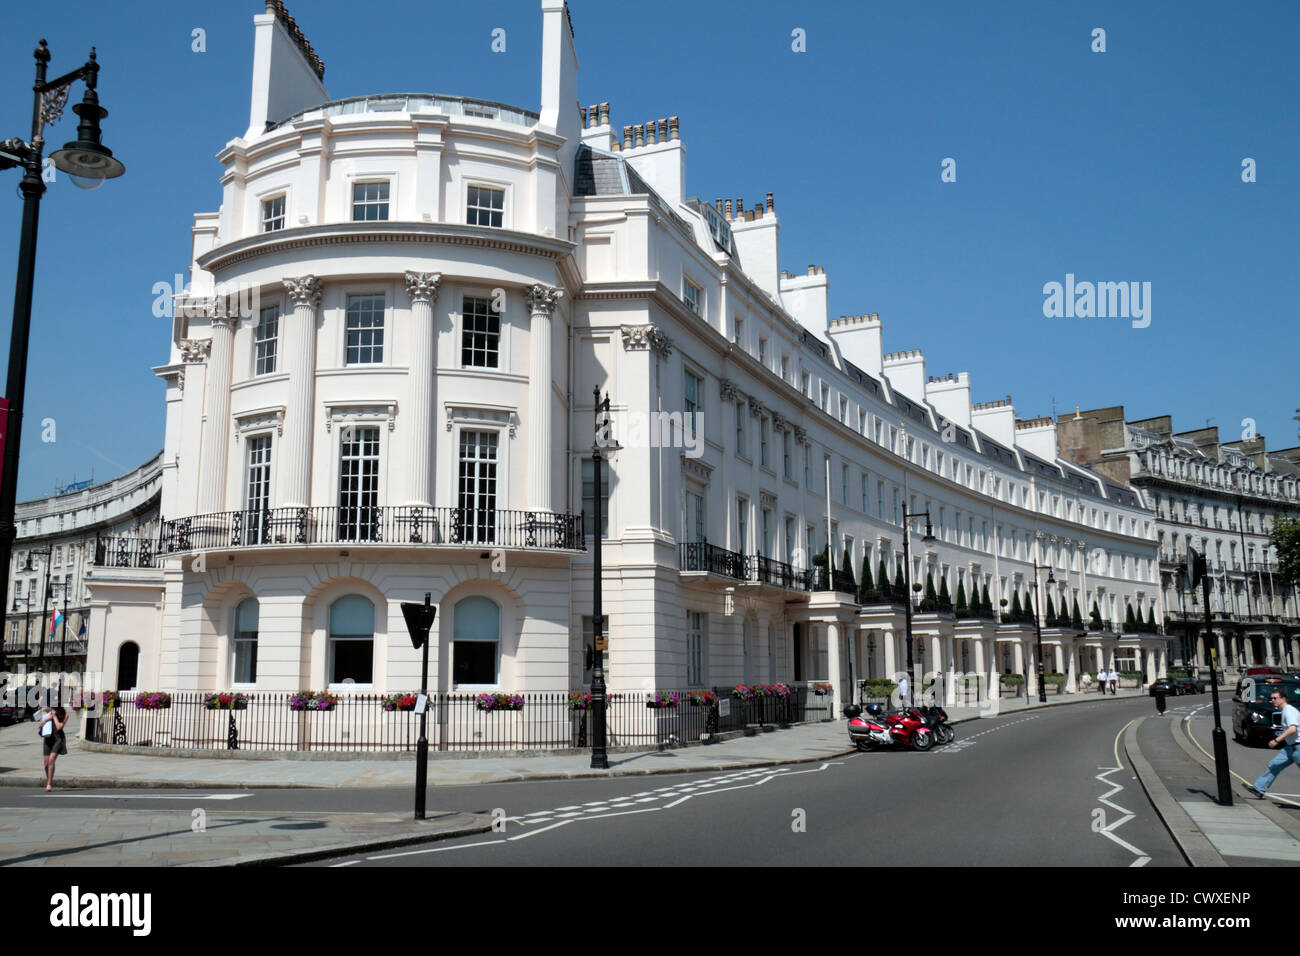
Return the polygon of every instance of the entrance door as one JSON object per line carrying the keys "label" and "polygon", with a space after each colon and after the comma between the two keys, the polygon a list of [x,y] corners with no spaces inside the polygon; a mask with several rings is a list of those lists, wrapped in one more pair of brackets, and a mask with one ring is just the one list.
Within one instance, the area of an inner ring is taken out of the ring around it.
{"label": "entrance door", "polygon": [[118,658],[117,683],[117,691],[129,691],[137,686],[138,680],[139,646],[135,643],[128,641],[121,645]]}

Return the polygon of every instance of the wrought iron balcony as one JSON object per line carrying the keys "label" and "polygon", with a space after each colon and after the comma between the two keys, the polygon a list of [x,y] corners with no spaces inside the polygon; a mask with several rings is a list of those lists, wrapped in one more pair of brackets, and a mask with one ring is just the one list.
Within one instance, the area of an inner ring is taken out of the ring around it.
{"label": "wrought iron balcony", "polygon": [[153,568],[159,565],[159,557],[157,543],[151,539],[118,536],[106,538],[100,537],[96,539],[93,565],[97,567],[136,568]]}
{"label": "wrought iron balcony", "polygon": [[679,571],[702,571],[744,581],[749,579],[748,560],[745,555],[710,544],[706,541],[686,542],[680,545],[679,562]]}
{"label": "wrought iron balcony", "polygon": [[831,573],[826,567],[816,567],[813,571],[813,581],[812,590],[820,592],[835,592],[852,594],[856,597],[858,590],[851,571],[837,569]]}
{"label": "wrought iron balcony", "polygon": [[157,549],[162,554],[245,547],[350,544],[415,545],[429,547],[485,547],[510,549],[586,551],[581,516],[545,512],[405,506],[375,507],[291,507],[211,514],[164,521]]}
{"label": "wrought iron balcony", "polygon": [[787,563],[760,555],[754,555],[751,560],[756,572],[756,579],[762,583],[788,589],[806,591],[811,589],[812,579],[812,571],[797,569]]}

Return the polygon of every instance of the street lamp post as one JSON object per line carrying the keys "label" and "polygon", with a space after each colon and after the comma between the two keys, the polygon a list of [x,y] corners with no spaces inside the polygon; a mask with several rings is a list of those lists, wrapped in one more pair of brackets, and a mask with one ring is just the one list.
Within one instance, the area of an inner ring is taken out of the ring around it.
{"label": "street lamp post", "polygon": [[52,564],[52,547],[47,549],[32,549],[28,551],[26,564],[24,570],[28,572],[35,570],[32,561],[32,555],[40,555],[45,559],[46,571],[43,593],[43,608],[39,647],[39,657],[38,672],[44,672],[46,626],[45,622],[48,612],[51,586],[50,579]]}
{"label": "street lamp post", "polygon": [[[1231,806],[1233,801],[1230,783],[1230,774],[1225,731],[1222,727],[1218,687],[1218,661],[1217,648],[1211,647],[1210,651],[1211,665],[1211,685],[1213,705],[1214,727],[1212,734],[1218,796],[1218,802],[1225,806]],[[1194,590],[1198,580],[1202,587],[1207,644],[1214,644],[1209,597],[1209,583],[1208,562],[1204,556],[1189,548],[1187,560],[1187,575],[1184,582],[1186,588]]]}
{"label": "street lamp post", "polygon": [[913,622],[909,534],[910,528],[908,522],[912,519],[924,516],[926,520],[926,532],[922,543],[931,544],[936,540],[933,535],[930,516],[928,510],[912,514],[904,510],[903,516],[904,524],[903,543],[904,547],[905,627],[907,650],[907,667],[909,686],[909,704],[916,699],[917,690],[913,646]]}
{"label": "street lamp post", "polygon": [[[601,450],[608,437],[610,402],[608,396],[601,400],[600,387],[593,389],[595,401],[594,408],[595,434],[593,445],[594,518],[593,523],[593,635],[595,646],[594,652],[592,686],[592,727],[593,735],[591,769],[608,769],[606,730],[606,688],[603,665],[603,658],[607,640],[604,634],[602,595],[602,493],[603,459]],[[602,412],[606,418],[601,421]]]}
{"label": "street lamp post", "polygon": [[[49,82],[46,77],[50,54],[44,38],[34,53],[36,62],[31,139],[10,138],[0,141],[0,169],[21,167],[24,172],[19,188],[24,200],[5,397],[9,403],[0,486],[0,567],[8,575],[16,529],[14,521],[22,419],[24,408],[40,200],[46,189],[42,177],[45,126],[61,117],[72,84],[80,78],[86,88],[82,102],[72,108],[79,117],[77,139],[52,154],[49,159],[81,188],[94,188],[104,180],[122,175],[124,167],[101,142],[100,121],[109,114],[100,106],[96,89],[99,68],[93,47],[86,64]],[[4,625],[4,608],[0,601],[0,632]],[[0,644],[0,670],[5,665]]]}
{"label": "street lamp post", "polygon": [[431,592],[425,592],[423,605],[410,602],[403,602],[401,608],[413,646],[422,651],[422,666],[420,692],[417,701],[420,719],[420,730],[417,744],[416,785],[414,819],[421,820],[426,819],[426,804],[428,749],[427,733],[429,633],[436,616],[436,609],[431,604]]}
{"label": "street lamp post", "polygon": [[1039,572],[1045,569],[1049,571],[1048,584],[1056,584],[1051,568],[1042,568],[1033,560],[1035,584],[1034,592],[1035,598],[1035,625],[1037,649],[1037,673],[1038,695],[1040,703],[1046,703],[1047,699],[1044,680],[1045,675],[1044,670],[1041,628],[1041,600],[1039,590]]}

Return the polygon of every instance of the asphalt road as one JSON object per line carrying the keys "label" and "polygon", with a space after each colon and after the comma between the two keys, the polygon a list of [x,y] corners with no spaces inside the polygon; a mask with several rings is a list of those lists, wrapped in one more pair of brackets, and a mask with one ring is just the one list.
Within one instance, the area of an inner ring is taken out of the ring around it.
{"label": "asphalt road", "polygon": [[[1241,790],[1241,781],[1254,782],[1277,752],[1261,743],[1250,745],[1237,742],[1233,736],[1233,705],[1231,697],[1220,694],[1221,723],[1224,730],[1228,749],[1228,763],[1233,775],[1234,798],[1249,799]],[[1183,701],[1197,701],[1192,705],[1183,704],[1190,719],[1181,722],[1180,730],[1208,759],[1213,759],[1213,710],[1209,694],[1201,697],[1179,699]],[[1293,766],[1286,769],[1279,775],[1268,794],[1279,803],[1300,806],[1300,769]]]}
{"label": "asphalt road", "polygon": [[[1132,719],[1154,712],[1150,700],[1045,709],[959,725],[957,742],[925,753],[894,751],[852,755],[840,761],[733,772],[592,781],[502,784],[436,790],[438,809],[500,811],[502,831],[448,842],[324,861],[320,866],[619,865],[796,865],[1093,866],[1097,867],[1184,866],[1183,858],[1146,799],[1123,754],[1119,734]],[[259,794],[240,804],[251,810],[287,798],[303,809],[306,801],[348,800],[349,793],[308,794]],[[403,795],[352,792],[352,797],[400,807]]]}

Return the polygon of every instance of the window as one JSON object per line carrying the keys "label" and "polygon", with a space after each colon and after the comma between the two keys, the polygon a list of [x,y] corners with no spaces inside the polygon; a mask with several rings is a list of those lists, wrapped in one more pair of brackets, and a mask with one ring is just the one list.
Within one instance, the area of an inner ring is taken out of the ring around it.
{"label": "window", "polygon": [[259,602],[251,597],[240,602],[236,609],[233,655],[232,684],[252,684],[256,682],[256,666],[259,617]]}
{"label": "window", "polygon": [[869,486],[868,477],[864,471],[861,475],[861,509],[864,514],[870,514],[869,503],[869,494],[868,490]]}
{"label": "window", "polygon": [[470,596],[456,603],[453,609],[453,626],[452,673],[455,684],[485,685],[497,683],[500,633],[500,608],[496,603],[483,596]]}
{"label": "window", "polygon": [[62,564],[62,547],[57,545],[54,549],[53,561],[53,565],[57,566]]}
{"label": "window", "polygon": [[737,531],[736,552],[740,554],[746,553],[748,543],[747,536],[747,522],[749,501],[743,497],[737,499]]}
{"label": "window", "polygon": [[761,529],[761,537],[758,549],[762,556],[769,558],[771,557],[771,513],[770,509],[763,508],[761,515],[762,522]]}
{"label": "window", "polygon": [[760,464],[764,467],[770,467],[770,420],[766,417],[762,417],[760,424]]}
{"label": "window", "polygon": [[877,516],[881,521],[885,520],[885,516],[883,506],[883,496],[884,484],[883,480],[878,480],[877,485]]}
{"label": "window", "polygon": [[683,287],[682,298],[684,303],[688,309],[698,315],[701,315],[701,309],[702,289],[687,279],[683,279]]}
{"label": "window", "polygon": [[848,424],[848,401],[846,397],[841,396],[839,402],[839,420],[846,425]]}
{"label": "window", "polygon": [[806,446],[804,456],[804,480],[806,488],[811,488],[811,474],[810,470],[811,454],[811,448]]}
{"label": "window", "polygon": [[780,362],[780,374],[783,381],[789,381],[789,367],[790,363],[788,355],[782,354]]}
{"label": "window", "polygon": [[360,428],[345,428],[340,436],[339,509],[338,516],[340,541],[378,541],[379,527],[378,489],[379,461],[379,429],[372,427]]}
{"label": "window", "polygon": [[743,348],[744,346],[744,320],[738,316],[734,319],[733,342]]}
{"label": "window", "polygon": [[268,510],[270,506],[271,435],[251,437],[246,441],[247,455],[246,509],[251,512]]}
{"label": "window", "polygon": [[285,196],[282,195],[262,202],[262,233],[282,230],[285,226]]}
{"label": "window", "polygon": [[702,411],[700,398],[702,387],[702,380],[688,370],[684,372],[684,412],[693,422],[695,413]]}
{"label": "window", "polygon": [[276,370],[279,306],[277,305],[261,309],[258,323],[254,330],[254,375],[262,375],[273,374]]}
{"label": "window", "polygon": [[801,393],[806,397],[811,398],[811,392],[810,373],[804,370],[801,374]]}
{"label": "window", "polygon": [[707,528],[706,522],[705,497],[700,493],[688,491],[686,497],[686,513],[684,517],[683,538],[688,541],[701,542],[705,540]]}
{"label": "window", "polygon": [[376,364],[383,361],[384,322],[385,300],[383,295],[348,296],[345,365]]}
{"label": "window", "polygon": [[386,221],[389,217],[389,182],[354,183],[353,188],[353,198],[352,217],[353,221]]}
{"label": "window", "polygon": [[466,296],[463,300],[462,367],[499,368],[500,323],[500,314],[492,309],[490,299]]}
{"label": "window", "polygon": [[329,682],[333,684],[351,683],[371,684],[373,674],[374,604],[362,595],[349,595],[339,599],[332,604],[329,611],[329,637],[328,660]]}
{"label": "window", "polygon": [[829,398],[829,385],[823,382],[820,386],[820,408],[828,414],[830,409]]}
{"label": "window", "polygon": [[467,224],[503,228],[505,190],[501,189],[470,185],[467,191]]}
{"label": "window", "polygon": [[[584,526],[584,536],[593,536],[593,524],[595,512],[595,462],[591,459],[584,459],[582,465],[582,487]],[[602,538],[608,537],[609,529],[609,468],[605,464],[601,470],[601,514],[602,518],[601,531]],[[703,521],[703,499],[701,498],[696,520],[702,525]],[[704,540],[702,532],[696,540]]]}
{"label": "window", "polygon": [[846,464],[842,464],[841,471],[841,494],[842,504],[846,506],[849,504],[849,466]]}
{"label": "window", "polygon": [[759,361],[765,366],[767,361],[767,348],[768,342],[767,338],[759,337],[758,354]]}
{"label": "window", "polygon": [[745,439],[745,406],[743,402],[736,403],[736,450],[738,455],[746,456],[747,454]]}
{"label": "window", "polygon": [[687,611],[687,635],[688,639],[687,654],[687,685],[692,686],[704,686],[707,679],[707,614],[696,611]]}
{"label": "window", "polygon": [[479,544],[495,543],[498,442],[498,433],[491,432],[461,431],[460,436],[458,487],[458,498],[463,540]]}
{"label": "window", "polygon": [[785,562],[793,567],[794,561],[794,552],[796,545],[796,535],[794,525],[794,519],[786,516],[784,525],[785,535]]}
{"label": "window", "polygon": [[783,433],[783,472],[785,479],[792,480],[792,432],[787,428]]}

